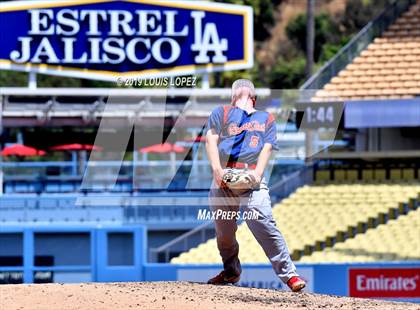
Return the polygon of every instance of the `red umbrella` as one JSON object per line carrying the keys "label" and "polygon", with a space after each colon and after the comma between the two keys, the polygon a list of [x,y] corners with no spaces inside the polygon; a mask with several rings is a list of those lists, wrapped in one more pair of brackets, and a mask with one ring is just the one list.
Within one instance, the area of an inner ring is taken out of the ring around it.
{"label": "red umbrella", "polygon": [[184,147],[169,143],[165,143],[161,144],[157,144],[146,147],[141,148],[139,152],[146,153],[171,153],[169,152],[181,153],[185,151]]}
{"label": "red umbrella", "polygon": [[54,150],[57,151],[61,150],[65,151],[69,151],[88,150],[102,150],[102,147],[97,146],[88,144],[82,144],[75,143],[71,144],[68,144],[55,146],[50,148],[50,150]]}
{"label": "red umbrella", "polygon": [[3,149],[0,154],[3,156],[10,156],[14,155],[17,156],[30,156],[45,155],[45,151],[35,149],[35,148],[27,146],[20,144],[14,144],[9,146],[8,146]]}

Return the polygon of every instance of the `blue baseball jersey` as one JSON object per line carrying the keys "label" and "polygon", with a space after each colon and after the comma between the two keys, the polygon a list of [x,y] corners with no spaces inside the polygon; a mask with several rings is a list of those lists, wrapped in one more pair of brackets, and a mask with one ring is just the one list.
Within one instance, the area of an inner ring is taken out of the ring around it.
{"label": "blue baseball jersey", "polygon": [[268,143],[275,147],[276,141],[276,126],[273,115],[265,111],[255,111],[249,114],[244,110],[234,106],[227,105],[218,107],[213,110],[208,120],[207,130],[212,129],[219,134],[219,141],[218,148],[221,162],[240,162],[250,164],[256,164],[260,153],[265,143]]}

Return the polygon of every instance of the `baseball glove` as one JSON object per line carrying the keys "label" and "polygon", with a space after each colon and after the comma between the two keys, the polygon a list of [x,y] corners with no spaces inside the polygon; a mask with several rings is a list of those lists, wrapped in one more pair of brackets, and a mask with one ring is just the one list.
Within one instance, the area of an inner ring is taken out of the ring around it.
{"label": "baseball glove", "polygon": [[258,188],[259,184],[256,180],[254,176],[250,174],[247,170],[238,170],[228,169],[223,176],[222,180],[226,185],[229,189],[236,190],[249,190],[253,189]]}

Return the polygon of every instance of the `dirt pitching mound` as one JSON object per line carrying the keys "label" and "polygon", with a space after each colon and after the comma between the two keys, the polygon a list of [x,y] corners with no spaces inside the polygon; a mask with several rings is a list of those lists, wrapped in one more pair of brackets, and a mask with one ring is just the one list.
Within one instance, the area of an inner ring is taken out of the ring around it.
{"label": "dirt pitching mound", "polygon": [[0,309],[5,310],[14,309],[47,310],[107,310],[140,309],[201,310],[205,309],[242,310],[251,309],[255,310],[276,309],[376,309],[405,309],[420,309],[420,305],[409,303],[401,303],[314,294],[304,293],[296,293],[263,289],[258,289],[229,286],[213,286],[199,283],[177,282],[141,282],[139,283],[100,283],[78,284],[42,284],[20,285],[0,285]]}

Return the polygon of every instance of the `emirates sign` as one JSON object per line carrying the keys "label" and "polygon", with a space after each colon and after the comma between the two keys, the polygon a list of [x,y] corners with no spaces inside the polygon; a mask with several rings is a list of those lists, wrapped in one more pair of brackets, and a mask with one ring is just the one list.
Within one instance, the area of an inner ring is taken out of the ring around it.
{"label": "emirates sign", "polygon": [[420,268],[392,268],[370,269],[354,269],[349,269],[350,292],[350,296],[354,297],[391,298],[420,298]]}

